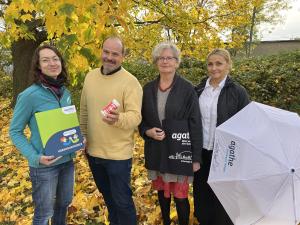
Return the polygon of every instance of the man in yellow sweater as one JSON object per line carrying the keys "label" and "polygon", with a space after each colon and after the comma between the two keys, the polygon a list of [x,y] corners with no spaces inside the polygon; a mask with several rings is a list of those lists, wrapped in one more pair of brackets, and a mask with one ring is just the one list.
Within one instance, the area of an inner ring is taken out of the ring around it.
{"label": "man in yellow sweater", "polygon": [[[109,37],[103,42],[101,59],[102,66],[89,72],[86,76],[82,92],[80,106],[80,124],[82,133],[87,140],[86,149],[88,161],[97,187],[103,196],[109,212],[110,225],[136,225],[137,223],[135,206],[132,197],[132,193],[130,185],[133,148],[134,143],[133,136],[135,128],[139,125],[141,118],[142,89],[137,79],[121,66],[124,59],[124,46],[120,38],[116,37]],[[101,114],[101,110],[115,98],[120,104],[117,110],[114,110],[104,116]]]}

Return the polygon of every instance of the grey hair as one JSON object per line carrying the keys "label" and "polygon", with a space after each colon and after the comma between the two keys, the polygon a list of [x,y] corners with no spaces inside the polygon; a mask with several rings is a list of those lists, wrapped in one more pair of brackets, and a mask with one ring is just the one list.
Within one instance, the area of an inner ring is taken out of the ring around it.
{"label": "grey hair", "polygon": [[229,65],[231,67],[229,67],[231,70],[232,66],[232,62],[231,57],[229,51],[225,50],[227,49],[219,48],[217,48],[213,50],[208,54],[207,59],[208,62],[209,57],[213,55],[217,55],[222,56]]}
{"label": "grey hair", "polygon": [[170,49],[172,51],[173,55],[176,59],[179,65],[181,61],[180,55],[180,51],[176,45],[170,42],[162,42],[155,46],[152,52],[152,60],[154,64],[156,64],[163,50],[164,51],[166,49]]}

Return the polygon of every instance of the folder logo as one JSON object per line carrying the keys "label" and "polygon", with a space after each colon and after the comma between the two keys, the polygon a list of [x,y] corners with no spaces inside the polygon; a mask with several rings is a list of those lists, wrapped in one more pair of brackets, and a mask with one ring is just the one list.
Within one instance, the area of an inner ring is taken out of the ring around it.
{"label": "folder logo", "polygon": [[78,142],[79,142],[79,135],[78,137],[77,133],[75,129],[71,129],[73,130],[70,130],[63,132],[63,136],[60,138],[60,142],[65,146],[70,146],[68,145],[74,144]]}

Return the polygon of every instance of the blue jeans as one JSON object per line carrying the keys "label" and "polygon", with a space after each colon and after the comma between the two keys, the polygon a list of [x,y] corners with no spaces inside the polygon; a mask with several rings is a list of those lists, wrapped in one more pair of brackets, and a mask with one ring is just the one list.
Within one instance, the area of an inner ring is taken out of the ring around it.
{"label": "blue jeans", "polygon": [[73,195],[74,177],[74,167],[73,160],[65,163],[53,166],[42,168],[36,168],[30,167],[30,176],[32,184],[32,195],[34,206],[34,210],[33,225],[48,225],[51,218],[51,225],[65,225],[67,212],[68,207],[72,200]]}
{"label": "blue jeans", "polygon": [[88,155],[89,166],[90,166],[97,187],[103,196],[108,209],[109,215],[109,220],[111,225],[137,225],[136,211],[134,203],[132,197],[132,193],[130,185],[131,175],[132,159],[124,160],[111,160],[93,157]]}

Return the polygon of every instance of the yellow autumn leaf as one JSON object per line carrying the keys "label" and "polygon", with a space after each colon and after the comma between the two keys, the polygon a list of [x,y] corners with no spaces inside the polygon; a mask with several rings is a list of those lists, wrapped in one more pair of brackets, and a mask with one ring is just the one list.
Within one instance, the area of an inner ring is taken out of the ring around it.
{"label": "yellow autumn leaf", "polygon": [[177,214],[176,209],[173,208],[172,210],[171,208],[170,217],[173,221],[177,216]]}
{"label": "yellow autumn leaf", "polygon": [[76,68],[80,70],[81,70],[88,67],[89,65],[87,60],[84,56],[77,54],[70,60],[70,64],[71,62],[74,66]]}
{"label": "yellow autumn leaf", "polygon": [[97,196],[96,195],[92,195],[89,199],[86,205],[86,208],[92,210],[94,207],[99,205],[99,200]]}
{"label": "yellow autumn leaf", "polygon": [[20,19],[24,22],[26,22],[26,20],[30,21],[32,19],[32,15],[30,14],[25,14],[21,16]]}
{"label": "yellow autumn leaf", "polygon": [[31,2],[33,1],[27,0],[20,0],[20,4],[22,5],[22,10],[25,12],[31,12],[35,10],[35,7],[33,3]]}
{"label": "yellow autumn leaf", "polygon": [[134,182],[134,184],[137,186],[141,186],[144,182],[145,184],[145,180],[144,177],[141,177],[137,178]]}

